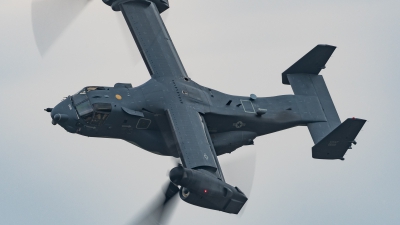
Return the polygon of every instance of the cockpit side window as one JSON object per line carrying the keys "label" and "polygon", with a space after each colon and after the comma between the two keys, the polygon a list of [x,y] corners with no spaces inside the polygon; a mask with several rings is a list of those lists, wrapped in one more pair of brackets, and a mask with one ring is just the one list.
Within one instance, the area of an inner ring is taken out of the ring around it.
{"label": "cockpit side window", "polygon": [[101,125],[108,117],[112,109],[112,105],[109,103],[96,103],[92,105],[95,111],[94,116],[91,122],[92,125]]}
{"label": "cockpit side window", "polygon": [[83,120],[84,118],[84,121],[88,124],[92,121],[93,115],[93,113],[88,113],[90,114],[87,114],[81,117]]}
{"label": "cockpit side window", "polygon": [[107,118],[109,114],[99,113],[100,112],[95,112],[94,116],[91,122],[92,125],[101,125]]}
{"label": "cockpit side window", "polygon": [[97,111],[106,113],[110,113],[112,108],[111,104],[109,103],[97,103],[93,104],[93,106],[96,112]]}

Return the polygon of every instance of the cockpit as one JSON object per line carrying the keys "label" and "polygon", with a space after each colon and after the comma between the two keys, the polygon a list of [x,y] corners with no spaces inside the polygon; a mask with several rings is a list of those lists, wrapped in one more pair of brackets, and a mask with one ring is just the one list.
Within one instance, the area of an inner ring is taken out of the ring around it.
{"label": "cockpit", "polygon": [[99,90],[105,90],[105,87],[97,87],[87,87],[78,92],[72,96],[72,101],[78,114],[80,118],[84,120],[86,124],[97,125],[101,125],[107,118],[111,112],[113,106],[109,103],[98,103],[100,102],[92,103],[89,98],[88,95],[89,92]]}

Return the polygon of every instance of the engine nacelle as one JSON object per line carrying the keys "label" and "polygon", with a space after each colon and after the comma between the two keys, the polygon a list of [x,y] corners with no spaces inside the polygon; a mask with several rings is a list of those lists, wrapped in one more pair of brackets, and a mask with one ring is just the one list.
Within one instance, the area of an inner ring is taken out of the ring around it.
{"label": "engine nacelle", "polygon": [[175,167],[170,172],[170,180],[174,183],[181,186],[180,193],[181,199],[186,202],[197,206],[229,213],[238,214],[241,209],[248,199],[239,188],[230,185],[220,180],[208,172],[184,168],[182,167]]}

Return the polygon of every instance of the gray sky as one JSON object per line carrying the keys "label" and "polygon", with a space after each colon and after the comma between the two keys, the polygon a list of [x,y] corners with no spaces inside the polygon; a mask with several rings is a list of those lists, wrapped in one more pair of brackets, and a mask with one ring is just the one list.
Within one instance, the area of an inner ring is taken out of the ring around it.
{"label": "gray sky", "polygon": [[[238,169],[245,165],[238,162],[235,170],[224,170],[226,162],[256,153],[257,159],[251,195],[244,214],[240,217],[200,208],[179,201],[169,224],[272,224],[277,225],[300,224],[396,224],[400,221],[400,176],[399,149],[397,145],[400,123],[397,115],[399,111],[400,56],[399,1],[328,1],[306,0],[302,1],[220,0],[170,0],[167,27],[190,77],[198,83],[230,94],[268,96],[292,93],[291,87],[281,84],[281,73],[317,44],[330,44],[338,47],[322,73],[332,96],[341,119],[354,116],[369,120],[357,139],[359,144],[347,152],[345,161],[328,161],[311,159],[312,140],[306,127],[300,127],[257,138],[254,146],[239,149],[231,155],[222,157],[224,171],[228,182],[241,187],[240,181],[249,176]],[[67,224],[127,224],[148,205],[167,179],[166,172],[174,166],[170,159],[149,153],[121,140],[98,139],[69,134],[60,127],[51,125],[51,118],[42,108],[55,106],[64,97],[72,94],[87,85],[113,86],[116,82],[131,82],[135,87],[148,80],[149,76],[142,61],[134,65],[130,52],[138,50],[126,46],[122,30],[115,17],[114,12],[100,1],[92,1],[56,42],[45,57],[41,57],[35,45],[31,23],[30,0],[0,2],[0,100],[2,107],[0,121],[0,224],[36,224],[40,225]]]}

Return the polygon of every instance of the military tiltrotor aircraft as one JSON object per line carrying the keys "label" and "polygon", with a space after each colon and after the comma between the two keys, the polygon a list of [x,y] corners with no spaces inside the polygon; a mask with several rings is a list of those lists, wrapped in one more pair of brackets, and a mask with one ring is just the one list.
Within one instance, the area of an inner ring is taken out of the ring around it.
{"label": "military tiltrotor aircraft", "polygon": [[159,14],[170,8],[167,0],[102,0],[115,11],[121,11],[127,23],[151,77],[149,81],[137,87],[127,83],[117,83],[113,87],[97,86],[89,86],[68,97],[53,108],[44,109],[51,113],[52,123],[59,125],[69,132],[91,137],[123,139],[143,149],[156,154],[180,158],[182,164],[172,169],[169,174],[170,182],[165,192],[164,206],[173,196],[179,193],[180,198],[187,203],[206,208],[234,214],[238,214],[248,199],[240,189],[225,181],[217,156],[232,152],[245,145],[251,145],[256,137],[298,126],[307,126],[315,144],[312,148],[312,157],[318,159],[343,159],[347,150],[356,143],[355,139],[366,120],[355,118],[350,118],[341,123],[323,78],[319,73],[323,69],[336,47],[328,45],[318,45],[282,73],[282,83],[292,87],[294,95],[288,95],[269,97],[258,97],[253,94],[248,97],[228,95],[212,89],[201,86],[189,78]]}

